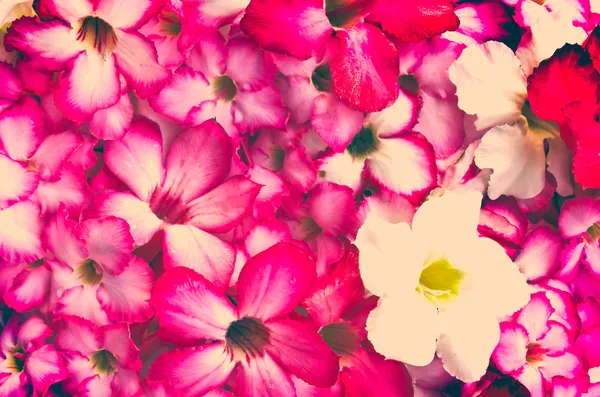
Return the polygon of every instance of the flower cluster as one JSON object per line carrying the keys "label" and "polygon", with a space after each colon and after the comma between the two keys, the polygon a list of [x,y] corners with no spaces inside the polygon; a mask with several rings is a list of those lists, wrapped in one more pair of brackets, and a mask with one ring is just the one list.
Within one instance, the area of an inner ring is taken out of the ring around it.
{"label": "flower cluster", "polygon": [[0,0],[0,397],[361,397],[475,397],[479,396],[600,397],[600,25],[600,2],[591,0]]}

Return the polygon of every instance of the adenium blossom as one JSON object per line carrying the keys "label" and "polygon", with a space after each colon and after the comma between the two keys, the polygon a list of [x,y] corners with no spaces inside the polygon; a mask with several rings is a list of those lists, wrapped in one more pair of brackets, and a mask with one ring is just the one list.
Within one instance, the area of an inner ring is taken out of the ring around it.
{"label": "adenium blossom", "polygon": [[130,191],[106,191],[94,198],[84,213],[85,217],[102,218],[112,215],[123,219],[129,224],[135,245],[146,245],[159,230],[163,233],[162,243],[165,268],[183,266],[195,269],[220,289],[227,289],[234,268],[235,250],[232,245],[213,235],[229,231],[238,224],[251,208],[253,202],[262,187],[241,175],[226,179],[231,168],[232,148],[231,140],[220,125],[211,119],[178,135],[172,143],[164,161],[161,133],[156,124],[144,118],[136,118],[124,139],[107,143],[104,149],[104,158],[108,169],[129,187]]}
{"label": "adenium blossom", "polygon": [[[118,105],[123,93],[121,81],[121,75],[128,87],[144,98],[155,93],[166,83],[170,76],[169,72],[158,63],[155,46],[135,30],[144,24],[153,13],[159,2],[152,0],[138,0],[126,3],[110,0],[95,2],[86,0],[75,2],[64,0],[49,0],[44,2],[46,8],[55,19],[43,22],[36,18],[22,18],[12,24],[5,38],[5,44],[9,50],[17,50],[26,55],[39,69],[53,71],[66,71],[61,75],[59,87],[55,92],[56,105],[67,117],[80,122],[88,121],[100,110],[111,108],[110,113],[120,114],[123,110]],[[112,123],[113,117],[106,117],[105,122]]]}
{"label": "adenium blossom", "polygon": [[59,354],[53,344],[45,342],[54,332],[39,316],[35,315],[25,319],[14,317],[5,325],[0,336],[0,389],[0,397],[23,397],[35,395],[45,395],[51,385],[67,379],[69,375],[63,359]]}
{"label": "adenium blossom", "polygon": [[253,257],[244,266],[239,277],[236,306],[203,277],[190,269],[179,267],[168,270],[158,281],[153,293],[152,304],[157,312],[158,321],[173,342],[196,346],[179,348],[162,354],[150,367],[149,379],[166,381],[179,393],[186,396],[196,396],[223,385],[235,369],[235,387],[237,396],[276,395],[296,395],[295,388],[290,378],[291,374],[316,387],[330,387],[336,382],[339,369],[337,356],[321,338],[312,324],[292,315],[292,311],[305,298],[315,279],[315,264],[306,251],[286,243],[279,243]]}
{"label": "adenium blossom", "polygon": [[366,288],[380,298],[377,308],[372,311],[367,322],[368,335],[376,350],[387,358],[392,358],[414,365],[422,366],[430,363],[437,352],[449,374],[465,382],[477,381],[485,374],[490,357],[500,337],[499,319],[516,311],[527,303],[530,291],[523,276],[498,243],[490,239],[479,237],[477,231],[481,194],[476,191],[448,191],[440,197],[431,197],[417,210],[410,226],[405,223],[391,224],[370,212],[355,241],[360,251],[360,269]]}

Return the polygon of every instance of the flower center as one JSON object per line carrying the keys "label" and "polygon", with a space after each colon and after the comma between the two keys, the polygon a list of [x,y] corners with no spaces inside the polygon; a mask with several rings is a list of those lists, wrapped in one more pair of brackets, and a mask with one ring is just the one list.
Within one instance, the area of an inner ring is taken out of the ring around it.
{"label": "flower center", "polygon": [[8,370],[13,373],[18,373],[22,372],[24,368],[25,358],[25,351],[21,346],[16,346],[12,349],[12,354],[8,354],[5,364]]}
{"label": "flower center", "polygon": [[313,72],[311,78],[313,84],[317,90],[323,92],[327,92],[331,91],[332,87],[332,80],[330,66],[328,65],[319,65]]}
{"label": "flower center", "polygon": [[462,282],[465,276],[465,273],[453,267],[446,257],[442,257],[433,261],[426,266],[421,273],[419,280],[419,284],[416,288],[417,292],[421,293],[426,298],[440,308],[440,305],[458,296],[459,290]]}
{"label": "flower center", "polygon": [[586,230],[586,234],[584,236],[585,241],[589,244],[593,244],[594,243],[600,239],[600,225],[599,223],[595,223]]}
{"label": "flower center", "polygon": [[542,360],[543,360],[544,356],[547,351],[541,347],[538,343],[533,342],[528,344],[527,348],[526,361],[529,365],[535,366],[539,365]]}
{"label": "flower center", "polygon": [[100,54],[107,55],[111,54],[115,48],[117,43],[117,37],[112,27],[106,21],[94,16],[89,16],[84,18],[78,31],[77,35],[77,39],[100,53]]}
{"label": "flower center", "polygon": [[367,127],[362,127],[358,134],[356,135],[346,149],[351,156],[355,158],[364,158],[377,149],[379,141],[374,132],[371,128]]}
{"label": "flower center", "polygon": [[178,36],[181,32],[181,22],[179,18],[175,13],[171,12],[164,12],[159,16],[160,24],[162,31],[165,35],[174,37]]}
{"label": "flower center", "polygon": [[335,323],[329,324],[321,328],[319,332],[323,339],[336,354],[340,356],[347,356],[359,349],[360,339],[358,331],[345,322]]}
{"label": "flower center", "polygon": [[401,89],[408,93],[417,94],[419,93],[420,87],[418,80],[412,75],[402,75],[398,77],[398,82]]}
{"label": "flower center", "polygon": [[41,258],[31,263],[27,266],[30,269],[34,269],[42,266],[45,262],[45,258]]}
{"label": "flower center", "polygon": [[367,13],[368,4],[373,0],[358,0],[354,1],[342,0],[326,0],[326,15],[332,26],[340,28],[347,28],[352,26],[361,21],[362,17]]}
{"label": "flower center", "polygon": [[101,266],[96,262],[88,258],[78,267],[76,271],[79,278],[84,284],[94,285],[99,283],[102,279],[103,275],[103,271]]}
{"label": "flower center", "polygon": [[241,360],[250,357],[262,356],[269,341],[269,332],[265,325],[260,320],[250,317],[246,317],[231,323],[227,330],[225,339],[228,351],[230,351],[237,360]]}
{"label": "flower center", "polygon": [[222,99],[228,102],[232,100],[235,96],[237,92],[237,88],[233,80],[227,75],[223,75],[216,78],[213,84],[213,88],[215,95],[218,99]]}
{"label": "flower center", "polygon": [[92,354],[90,360],[93,366],[99,374],[109,374],[115,372],[118,368],[118,362],[115,356],[110,352],[106,350],[99,350]]}

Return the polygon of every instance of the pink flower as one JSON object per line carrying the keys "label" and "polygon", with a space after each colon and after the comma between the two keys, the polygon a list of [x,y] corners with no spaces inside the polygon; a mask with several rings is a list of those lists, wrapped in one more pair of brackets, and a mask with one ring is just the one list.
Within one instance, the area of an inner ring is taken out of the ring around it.
{"label": "pink flower", "polygon": [[46,344],[45,340],[51,336],[53,331],[39,316],[35,315],[24,321],[15,316],[10,319],[0,335],[0,376],[0,397],[25,397],[35,395],[45,395],[51,385],[68,378],[69,374],[62,358],[52,344]]}
{"label": "pink flower", "polygon": [[453,11],[453,3],[445,0],[428,0],[405,2],[395,0],[324,2],[309,0],[296,0],[284,2],[273,0],[252,0],[241,22],[241,29],[264,48],[272,52],[307,59],[321,52],[334,32],[340,43],[339,54],[331,61],[331,74],[334,92],[348,105],[358,110],[371,112],[382,110],[398,97],[398,65],[396,48],[374,24],[380,24],[384,31],[403,40],[416,41],[432,37],[457,28],[459,21]]}
{"label": "pink flower", "polygon": [[213,234],[227,232],[237,225],[251,209],[261,187],[244,176],[234,176],[226,180],[230,170],[233,151],[231,140],[220,125],[213,120],[207,121],[178,135],[172,143],[163,164],[163,150],[160,132],[156,124],[144,118],[136,118],[126,136],[120,141],[107,142],[103,153],[107,168],[119,178],[130,188],[131,192],[108,191],[96,196],[84,211],[84,217],[101,219],[107,216],[117,216],[126,220],[136,245],[145,245],[160,230],[164,233],[163,244],[164,267],[186,266],[197,271],[223,291],[227,288],[234,268],[235,250],[232,245],[218,238]]}
{"label": "pink flower", "polygon": [[311,323],[292,316],[292,312],[309,291],[315,278],[315,264],[305,251],[285,243],[280,243],[251,258],[243,268],[238,281],[237,307],[233,306],[227,297],[215,289],[205,278],[186,268],[171,269],[157,282],[152,299],[161,328],[176,342],[188,345],[203,339],[217,341],[191,347],[179,348],[161,355],[152,365],[149,372],[149,379],[166,381],[182,395],[189,396],[201,395],[213,388],[222,386],[236,369],[236,395],[243,397],[270,395],[292,396],[296,394],[290,375],[296,376],[308,383],[320,387],[330,387],[336,382],[339,370],[337,357],[319,336]]}
{"label": "pink flower", "polygon": [[582,367],[580,359],[571,352],[572,341],[566,328],[559,323],[549,319],[555,310],[544,292],[537,292],[532,294],[530,302],[522,309],[512,317],[511,321],[501,323],[501,334],[499,343],[494,352],[492,357],[496,365],[503,373],[511,375],[529,389],[532,397],[544,397],[546,393],[552,390],[553,381],[557,378],[574,379],[581,375]]}
{"label": "pink flower", "polygon": [[150,293],[155,278],[151,269],[143,260],[130,254],[133,248],[133,240],[131,236],[129,226],[123,219],[112,217],[100,219],[88,219],[78,224],[68,217],[64,211],[59,211],[54,219],[50,221],[45,230],[45,243],[58,262],[53,268],[53,302],[56,316],[75,315],[101,325],[111,322],[143,322],[150,318],[153,313],[149,303]]}
{"label": "pink flower", "polygon": [[98,328],[88,321],[78,317],[70,316],[64,316],[61,321],[56,340],[58,348],[64,353],[70,377],[64,383],[65,390],[76,395],[91,396],[139,397],[142,393],[142,388],[139,373],[141,366],[137,348],[131,339],[129,327],[124,324],[108,325]]}
{"label": "pink flower", "polygon": [[[43,22],[36,18],[22,18],[12,24],[4,42],[9,50],[17,50],[26,55],[40,70],[65,71],[61,76],[59,87],[55,93],[56,105],[71,119],[82,122],[88,121],[98,111],[110,108],[115,112],[123,92],[119,76],[124,78],[128,87],[141,97],[147,97],[157,92],[169,80],[169,72],[157,63],[156,48],[135,30],[141,26],[153,15],[159,2],[154,0],[137,0],[125,3],[113,0],[92,1],[86,0],[76,3],[66,0],[47,0],[45,5],[50,14],[58,19]],[[119,135],[125,134],[126,128]]]}
{"label": "pink flower", "polygon": [[155,96],[150,99],[151,106],[158,112],[179,122],[194,126],[214,117],[232,138],[262,128],[273,128],[284,129],[288,114],[287,109],[282,105],[280,97],[272,84],[277,70],[269,57],[260,48],[257,44],[240,35],[232,38],[226,43],[222,34],[216,30],[206,30],[201,33],[184,66],[177,69],[171,81]]}

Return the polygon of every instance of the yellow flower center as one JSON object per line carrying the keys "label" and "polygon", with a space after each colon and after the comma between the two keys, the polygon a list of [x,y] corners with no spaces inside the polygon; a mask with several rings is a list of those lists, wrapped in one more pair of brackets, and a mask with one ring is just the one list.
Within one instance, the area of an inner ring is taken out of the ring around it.
{"label": "yellow flower center", "polygon": [[419,284],[416,288],[417,291],[434,304],[439,307],[444,303],[449,301],[458,296],[462,281],[464,281],[465,273],[453,267],[446,257],[441,257],[427,264],[421,273],[419,280]]}

